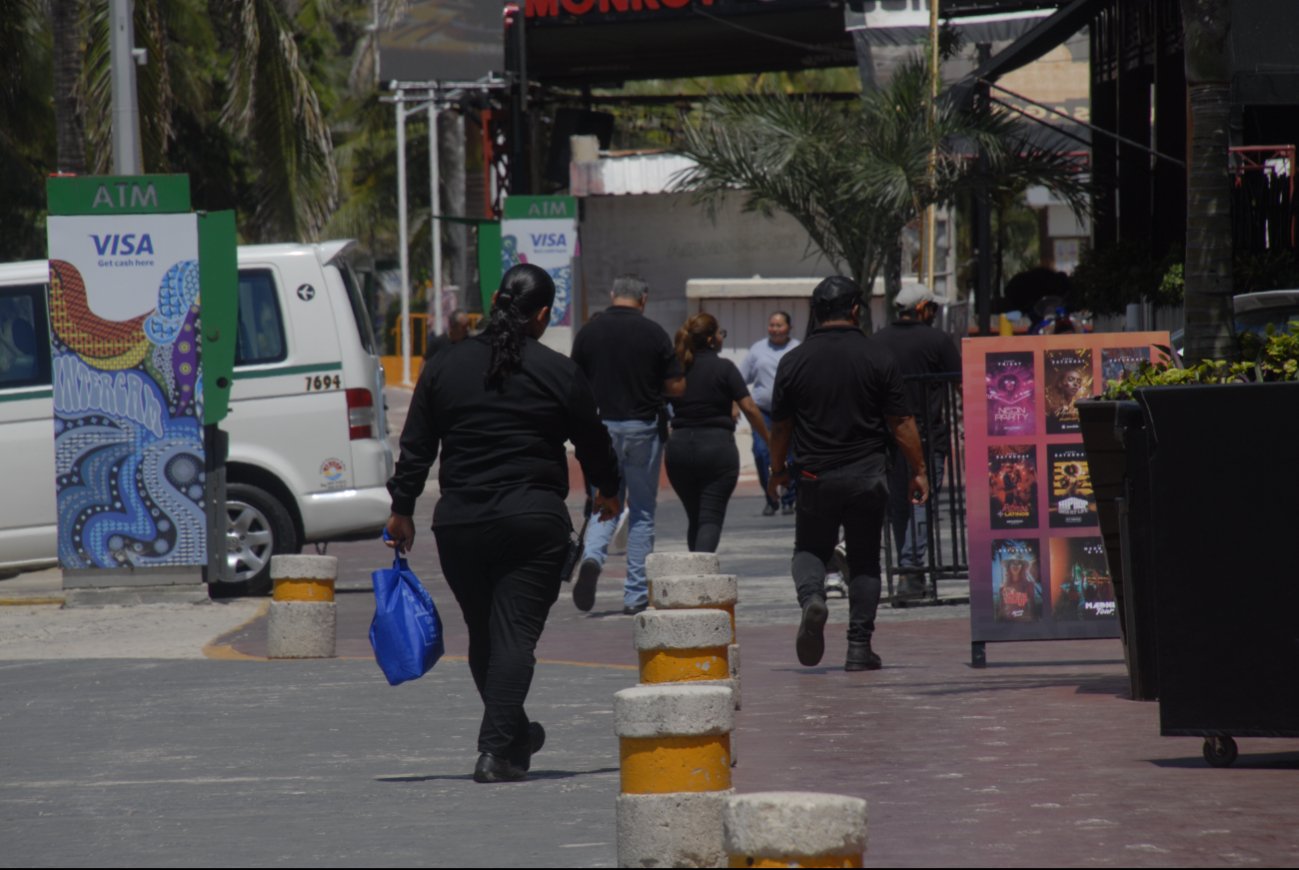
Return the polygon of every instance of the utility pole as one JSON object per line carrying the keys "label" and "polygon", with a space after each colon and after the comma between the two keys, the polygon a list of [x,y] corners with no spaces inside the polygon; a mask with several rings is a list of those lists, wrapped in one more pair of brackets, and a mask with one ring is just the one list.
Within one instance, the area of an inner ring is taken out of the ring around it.
{"label": "utility pole", "polygon": [[[931,136],[936,122],[936,102],[939,91],[940,78],[939,25],[939,0],[930,0],[930,21],[929,25],[930,43],[930,81],[929,124]],[[931,202],[925,210],[924,242],[925,284],[931,292],[935,291],[936,227],[936,206]],[[936,146],[931,150],[928,163],[928,180],[932,187],[936,170]]]}
{"label": "utility pole", "polygon": [[138,175],[143,171],[139,143],[139,118],[136,85],[136,65],[145,63],[145,51],[134,48],[133,25],[133,0],[110,0],[111,52],[111,81],[113,174],[118,175]]}

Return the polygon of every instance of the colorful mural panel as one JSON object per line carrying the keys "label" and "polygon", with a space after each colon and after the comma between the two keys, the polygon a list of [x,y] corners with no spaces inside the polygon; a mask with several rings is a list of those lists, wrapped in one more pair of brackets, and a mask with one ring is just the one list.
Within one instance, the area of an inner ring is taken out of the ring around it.
{"label": "colorful mural panel", "polygon": [[60,564],[66,569],[202,566],[207,563],[197,223],[192,213],[107,218],[54,216],[49,217],[51,327]]}

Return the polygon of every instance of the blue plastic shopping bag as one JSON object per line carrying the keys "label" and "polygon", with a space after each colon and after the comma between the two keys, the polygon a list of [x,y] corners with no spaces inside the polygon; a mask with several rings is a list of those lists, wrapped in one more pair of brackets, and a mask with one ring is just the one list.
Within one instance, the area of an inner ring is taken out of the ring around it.
{"label": "blue plastic shopping bag", "polygon": [[444,645],[441,622],[433,600],[399,553],[395,557],[393,566],[371,572],[377,608],[370,629],[370,639],[377,661],[391,686],[418,678],[427,673],[444,653]]}

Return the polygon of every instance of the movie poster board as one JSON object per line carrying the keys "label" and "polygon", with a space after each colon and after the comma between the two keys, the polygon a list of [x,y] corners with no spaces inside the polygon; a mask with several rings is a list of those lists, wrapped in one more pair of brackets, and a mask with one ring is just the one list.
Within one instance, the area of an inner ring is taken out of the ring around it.
{"label": "movie poster board", "polygon": [[1155,347],[1170,344],[1167,332],[1147,332],[977,338],[963,340],[963,369],[972,642],[1117,637],[1119,633],[1113,587],[1098,524],[1097,506],[1080,434],[1076,402],[1101,393],[1105,383],[1145,361],[1161,358]]}

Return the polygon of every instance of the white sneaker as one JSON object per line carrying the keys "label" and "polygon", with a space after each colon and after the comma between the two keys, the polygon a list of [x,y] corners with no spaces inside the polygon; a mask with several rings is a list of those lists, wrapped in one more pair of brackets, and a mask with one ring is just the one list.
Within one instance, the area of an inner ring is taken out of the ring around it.
{"label": "white sneaker", "polygon": [[831,572],[827,574],[825,582],[825,593],[827,598],[833,596],[841,598],[848,598],[848,590],[846,585],[840,572]]}

